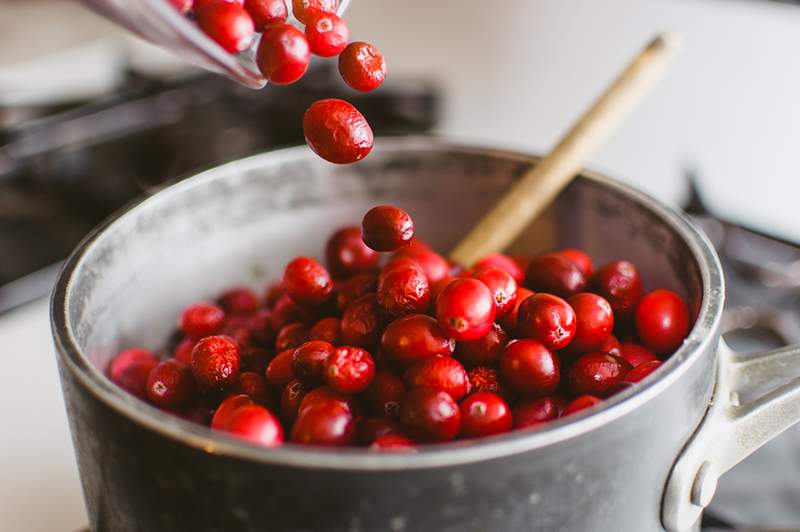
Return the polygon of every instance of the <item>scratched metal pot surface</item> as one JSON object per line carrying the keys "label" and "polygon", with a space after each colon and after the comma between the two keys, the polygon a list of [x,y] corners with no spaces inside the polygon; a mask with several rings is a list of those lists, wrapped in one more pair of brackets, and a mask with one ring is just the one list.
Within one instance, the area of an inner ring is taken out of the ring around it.
{"label": "scratched metal pot surface", "polygon": [[91,524],[95,531],[494,531],[534,530],[643,532],[662,529],[662,499],[671,468],[705,413],[713,390],[723,287],[718,261],[707,241],[685,218],[635,190],[589,172],[575,181],[513,248],[529,254],[559,245],[583,247],[600,262],[623,257],[638,263],[648,286],[675,288],[688,298],[698,320],[683,347],[651,378],[594,409],[538,430],[521,431],[477,442],[431,446],[415,454],[377,454],[361,450],[311,450],[290,445],[277,450],[262,450],[161,412],[117,390],[101,372],[117,350],[134,344],[156,349],[166,343],[181,307],[239,283],[257,286],[278,278],[286,261],[299,253],[318,255],[333,228],[354,223],[374,204],[390,202],[406,208],[416,220],[418,235],[446,251],[535,159],[527,155],[464,146],[433,138],[381,139],[372,155],[357,165],[340,167],[324,163],[303,147],[267,153],[215,168],[162,191],[107,222],[86,240],[66,264],[53,298],[53,325],[66,401]]}

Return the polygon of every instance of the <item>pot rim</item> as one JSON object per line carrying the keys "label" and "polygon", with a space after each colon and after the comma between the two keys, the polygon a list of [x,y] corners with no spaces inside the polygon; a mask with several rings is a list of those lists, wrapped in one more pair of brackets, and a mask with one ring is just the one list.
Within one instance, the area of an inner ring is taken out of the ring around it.
{"label": "pot rim", "polygon": [[[170,180],[158,193],[136,201],[118,210],[88,234],[63,265],[51,298],[51,325],[58,358],[63,368],[71,372],[83,386],[105,404],[134,422],[173,440],[207,453],[275,465],[336,470],[381,471],[420,469],[451,466],[484,461],[535,450],[582,436],[635,410],[654,400],[677,381],[708,351],[709,344],[716,341],[724,301],[724,281],[718,257],[707,237],[681,212],[628,185],[623,184],[592,170],[585,170],[579,175],[613,189],[647,207],[680,235],[698,263],[702,286],[702,301],[696,322],[683,344],[658,370],[660,378],[644,381],[587,410],[536,429],[521,430],[483,439],[478,444],[469,440],[424,446],[414,453],[377,453],[361,449],[315,449],[288,443],[276,449],[263,448],[166,413],[120,390],[82,352],[70,327],[67,310],[71,302],[70,289],[87,253],[104,237],[107,228],[118,221],[135,215],[138,210],[151,207],[167,194],[179,194],[187,188],[203,186],[234,171],[239,172],[263,166],[262,162],[296,161],[316,157],[304,146],[296,146],[258,154],[211,168],[182,181]],[[519,151],[488,146],[484,143],[466,142],[432,136],[380,137],[375,146],[375,152],[413,150],[437,151],[444,150],[481,155],[491,155],[522,162],[537,163],[541,158]]]}

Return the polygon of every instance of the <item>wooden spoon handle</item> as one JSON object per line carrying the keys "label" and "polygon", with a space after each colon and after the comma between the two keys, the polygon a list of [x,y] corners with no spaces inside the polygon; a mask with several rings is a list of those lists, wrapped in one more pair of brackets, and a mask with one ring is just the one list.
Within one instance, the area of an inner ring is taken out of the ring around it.
{"label": "wooden spoon handle", "polygon": [[681,39],[677,34],[666,33],[659,35],[648,44],[585,113],[545,158],[523,176],[462,240],[449,255],[452,260],[465,266],[470,266],[485,255],[504,250],[581,170],[585,160],[593,154],[617,128],[640,101],[661,78],[670,62],[681,47]]}

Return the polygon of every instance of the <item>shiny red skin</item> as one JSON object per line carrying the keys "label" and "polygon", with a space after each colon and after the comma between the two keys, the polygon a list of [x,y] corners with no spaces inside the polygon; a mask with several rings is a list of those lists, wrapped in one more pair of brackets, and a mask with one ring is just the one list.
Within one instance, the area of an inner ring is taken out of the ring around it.
{"label": "shiny red skin", "polygon": [[508,384],[521,394],[529,396],[537,396],[550,395],[557,390],[560,380],[560,365],[557,357],[541,343],[535,340],[523,339],[508,344],[501,355],[500,364],[501,373]]}
{"label": "shiny red skin", "polygon": [[269,25],[275,23],[285,22],[288,16],[288,9],[284,0],[244,0],[244,7],[253,20],[254,25],[256,32],[264,32]]}
{"label": "shiny red skin", "polygon": [[630,342],[622,343],[618,356],[620,356],[630,363],[634,368],[645,362],[658,361],[659,359],[652,351],[638,344]]}
{"label": "shiny red skin", "polygon": [[297,304],[303,306],[317,306],[323,304],[331,297],[333,288],[333,281],[327,269],[313,258],[305,257],[297,257],[287,264],[283,277],[283,287],[288,296]]}
{"label": "shiny red skin", "polygon": [[619,341],[614,335],[610,335],[596,350],[600,352],[603,352],[617,356],[623,356],[622,349],[621,345]]}
{"label": "shiny red skin", "polygon": [[645,361],[636,366],[627,373],[624,380],[626,382],[634,383],[639,382],[659,368],[663,363],[659,360],[648,360],[650,361]]}
{"label": "shiny red skin", "polygon": [[591,280],[592,290],[607,300],[610,304],[616,316],[621,319],[627,319],[631,316],[644,293],[642,279],[635,265],[627,261],[614,261],[604,265],[598,269]]}
{"label": "shiny red skin", "polygon": [[300,406],[304,398],[310,390],[311,386],[299,380],[295,379],[288,383],[282,392],[280,402],[282,418],[287,425],[291,425],[297,418]]}
{"label": "shiny red skin", "polygon": [[192,352],[191,369],[195,379],[201,388],[209,390],[214,389],[223,390],[235,384],[239,376],[240,366],[240,348],[234,339],[226,336],[209,336],[198,341]]}
{"label": "shiny red skin", "polygon": [[120,371],[118,378],[114,382],[121,388],[136,397],[143,400],[147,400],[147,382],[149,374],[158,364],[158,360],[142,359],[128,364],[124,369]]}
{"label": "shiny red skin", "polygon": [[499,371],[493,368],[478,366],[469,371],[468,376],[470,393],[485,392],[497,393],[503,397],[507,397],[507,392],[501,378]]}
{"label": "shiny red skin", "polygon": [[207,35],[226,51],[232,53],[238,53],[248,48],[252,41],[255,30],[254,24],[251,17],[241,4],[234,2],[226,2],[214,2],[195,10],[197,24]]}
{"label": "shiny red skin", "polygon": [[594,271],[594,264],[592,258],[584,252],[575,248],[565,248],[555,253],[573,262],[581,271],[588,280],[592,275]]}
{"label": "shiny red skin", "polygon": [[364,295],[371,293],[376,293],[378,284],[378,278],[376,274],[370,273],[360,273],[352,276],[342,283],[337,294],[337,305],[339,309],[343,311],[349,304]]}
{"label": "shiny red skin", "polygon": [[420,361],[413,365],[405,372],[404,381],[409,389],[424,387],[445,391],[457,402],[469,392],[470,384],[467,373],[462,364],[457,360],[451,357],[434,356]]}
{"label": "shiny red skin", "polygon": [[187,365],[174,359],[169,359],[161,362],[151,370],[148,376],[146,385],[147,395],[151,403],[162,408],[173,408],[185,405],[192,399],[196,392],[196,385],[191,372]]}
{"label": "shiny red skin", "polygon": [[199,339],[204,337],[213,335],[220,331],[225,321],[225,313],[223,309],[216,304],[206,303],[199,303],[188,306],[182,313],[179,324],[184,334],[192,338]]}
{"label": "shiny red skin", "polygon": [[275,350],[278,352],[288,349],[292,349],[297,347],[308,340],[309,328],[302,323],[295,322],[286,325],[278,332],[275,343]]}
{"label": "shiny red skin", "polygon": [[228,393],[230,395],[246,395],[251,398],[254,402],[263,406],[270,406],[272,401],[270,396],[266,381],[261,374],[251,371],[245,371],[240,373],[238,380]]}
{"label": "shiny red skin", "polygon": [[337,278],[346,278],[361,273],[373,273],[377,271],[380,259],[379,253],[371,249],[364,244],[361,234],[361,228],[357,226],[351,226],[342,228],[333,233],[326,244],[325,251],[326,263],[331,273]]}
{"label": "shiny red skin", "polygon": [[586,409],[593,407],[602,402],[602,399],[592,395],[583,395],[576,398],[565,407],[560,417],[565,417]]}
{"label": "shiny red skin", "polygon": [[268,25],[262,35],[256,54],[256,63],[263,76],[272,83],[278,85],[285,85],[293,83],[300,79],[306,72],[310,63],[310,48],[305,34],[290,24],[278,22]]}
{"label": "shiny red skin", "polygon": [[491,330],[496,314],[495,304],[489,288],[479,280],[471,278],[459,278],[447,286],[438,297],[436,308],[436,316],[444,331],[458,341],[465,341],[476,340],[484,336]]}
{"label": "shiny red skin", "polygon": [[569,351],[573,353],[584,353],[599,349],[612,333],[614,325],[614,314],[608,301],[596,294],[585,292],[570,297],[567,301],[575,312],[577,325],[575,334],[569,346]]}
{"label": "shiny red skin", "polygon": [[420,267],[409,264],[403,267],[395,267],[384,272],[379,278],[378,288],[376,294],[378,304],[391,316],[403,316],[427,311],[430,304],[430,286],[427,278]]}
{"label": "shiny red skin", "polygon": [[366,119],[354,106],[347,102],[339,99],[324,99],[314,102],[306,111],[303,118],[303,129],[306,142],[315,153],[327,161],[336,164],[350,164],[365,158],[372,150],[374,139],[372,130]]}
{"label": "shiny red skin", "polygon": [[367,446],[373,443],[376,439],[386,435],[401,435],[401,428],[399,424],[395,419],[384,417],[375,417],[361,420],[357,422],[356,435],[356,441],[359,445],[363,445]]}
{"label": "shiny red skin", "polygon": [[577,325],[576,313],[568,303],[559,297],[551,294],[538,293],[529,297],[519,306],[518,315],[517,331],[521,336],[537,340],[550,350],[559,350],[567,347],[576,335]]}
{"label": "shiny red skin", "polygon": [[498,267],[502,269],[512,276],[517,283],[521,284],[524,280],[525,275],[523,270],[514,259],[506,255],[499,253],[494,253],[486,256],[473,265],[473,270],[476,271],[491,267]]}
{"label": "shiny red skin", "polygon": [[326,384],[335,391],[345,394],[355,394],[363,391],[368,387],[374,376],[376,368],[373,358],[366,350],[356,347],[343,346],[337,348],[327,359],[324,364],[324,376]]}
{"label": "shiny red skin", "polygon": [[414,235],[414,225],[410,216],[403,210],[397,207],[389,205],[380,205],[369,210],[362,219],[362,236],[366,245],[372,249],[382,252],[394,252],[411,241]]}
{"label": "shiny red skin", "polygon": [[313,325],[309,332],[308,336],[309,340],[320,340],[325,341],[335,346],[339,346],[341,342],[340,327],[340,319],[333,317],[327,317],[329,318],[324,318]]}
{"label": "shiny red skin", "polygon": [[430,301],[431,308],[435,308],[438,297],[444,289],[444,288],[457,278],[455,277],[446,277],[430,285],[431,293],[431,303]]}
{"label": "shiny red skin", "polygon": [[248,314],[256,311],[258,307],[259,303],[258,297],[254,291],[248,288],[241,287],[231,289],[222,294],[219,299],[219,303],[226,313],[237,314],[241,313]]}
{"label": "shiny red skin", "polygon": [[395,418],[399,416],[400,409],[406,392],[406,387],[402,379],[393,372],[385,370],[378,370],[370,384],[364,392],[362,399],[369,413],[376,416],[387,416],[391,418]]}
{"label": "shiny red skin", "polygon": [[318,385],[324,383],[324,376],[323,376],[325,361],[335,352],[335,347],[326,341],[316,340],[305,342],[297,347],[293,352],[292,361],[293,372],[299,380],[311,385]]}
{"label": "shiny red skin", "polygon": [[247,346],[251,344],[253,331],[252,327],[253,323],[251,315],[243,314],[231,314],[226,319],[222,327],[217,334],[225,335],[234,338],[241,347]]}
{"label": "shiny red skin", "polygon": [[522,302],[532,295],[534,294],[534,292],[524,287],[518,287],[517,292],[515,307],[508,315],[498,320],[499,323],[505,331],[512,335],[517,335],[517,330],[518,312]]}
{"label": "shiny red skin", "polygon": [[417,263],[422,269],[430,284],[436,283],[450,275],[450,265],[446,259],[435,251],[422,241],[415,239],[394,253],[393,258],[395,259],[406,258],[411,259]]}
{"label": "shiny red skin", "polygon": [[118,384],[124,371],[131,365],[142,362],[149,362],[154,367],[159,361],[155,354],[148,350],[140,348],[132,348],[120,352],[113,358],[109,365],[108,374],[112,381]]}
{"label": "shiny red skin", "polygon": [[416,445],[414,441],[401,434],[388,434],[377,437],[370,447],[370,449],[374,451],[393,452],[410,452],[416,450]]}
{"label": "shiny red skin", "polygon": [[267,309],[273,309],[277,303],[285,294],[281,282],[275,282],[268,285],[264,293],[264,302]]}
{"label": "shiny red skin", "polygon": [[570,388],[575,395],[587,394],[602,397],[608,396],[613,390],[615,386],[623,380],[632,367],[625,359],[604,353],[596,352],[586,354],[577,359],[572,366],[569,377]]}
{"label": "shiny red skin", "polygon": [[341,344],[359,347],[370,348],[378,344],[383,326],[382,310],[375,294],[369,293],[352,302],[348,305],[343,314],[340,323]]}
{"label": "shiny red skin", "polygon": [[339,56],[339,71],[343,79],[351,88],[363,92],[369,92],[376,89],[384,82],[387,70],[385,59],[377,47],[365,42],[356,41],[349,44]]}
{"label": "shiny red skin", "polygon": [[551,253],[536,257],[531,261],[526,272],[525,287],[537,292],[550,293],[565,298],[583,291],[587,285],[587,280],[579,267],[572,261],[556,253]]}
{"label": "shiny red skin", "polygon": [[240,358],[240,371],[256,372],[260,375],[264,375],[267,367],[272,358],[272,352],[264,348],[253,346],[249,346],[241,349]]}
{"label": "shiny red skin", "polygon": [[638,304],[635,314],[637,332],[644,345],[659,354],[668,354],[676,350],[686,337],[689,331],[689,315],[687,306],[681,297],[673,291],[660,289],[647,294]]}
{"label": "shiny red skin", "polygon": [[283,427],[275,416],[267,409],[257,404],[240,408],[234,411],[226,426],[226,432],[236,437],[257,445],[270,448],[278,447],[283,443],[284,439]]}
{"label": "shiny red skin", "polygon": [[261,346],[271,346],[274,341],[276,334],[273,328],[273,321],[272,312],[264,308],[260,308],[250,315],[251,321],[251,341]]}
{"label": "shiny red skin", "polygon": [[470,395],[460,403],[461,419],[461,437],[474,438],[488,436],[508,432],[512,427],[512,415],[510,407],[499,395],[489,392],[479,392]]}
{"label": "shiny red skin", "polygon": [[298,412],[300,415],[306,410],[320,403],[332,402],[337,404],[352,414],[354,418],[359,418],[361,414],[361,407],[354,397],[333,390],[329,387],[323,386],[312,389],[308,392],[301,402]]}
{"label": "shiny red skin", "polygon": [[316,11],[324,13],[335,13],[338,9],[338,0],[292,0],[293,10],[294,17],[300,22],[304,24],[307,23],[308,15]]}
{"label": "shiny red skin", "polygon": [[322,57],[332,57],[341,53],[347,46],[349,39],[349,30],[347,25],[340,17],[333,13],[327,13],[315,12],[309,17],[305,29],[305,34],[312,54]]}
{"label": "shiny red skin", "polygon": [[355,441],[356,425],[352,413],[338,402],[330,401],[314,402],[306,408],[301,407],[299,415],[292,429],[292,441],[302,444],[324,446],[342,446],[351,444]]}
{"label": "shiny red skin", "polygon": [[228,397],[222,401],[215,411],[211,421],[211,428],[218,430],[225,430],[234,412],[239,409],[246,406],[251,406],[255,404],[249,396],[242,394]]}
{"label": "shiny red skin", "polygon": [[513,426],[518,429],[536,426],[552,421],[558,418],[561,410],[565,407],[563,400],[557,396],[547,396],[538,398],[525,399],[516,404],[512,410],[513,420]]}
{"label": "shiny red skin", "polygon": [[498,267],[491,267],[477,270],[473,277],[485,284],[490,291],[495,305],[496,313],[496,319],[501,319],[509,314],[516,308],[517,284],[513,277],[504,270]]}
{"label": "shiny red skin", "polygon": [[438,355],[445,356],[452,356],[456,343],[447,335],[434,318],[423,314],[413,314],[393,321],[385,328],[381,341],[381,352],[391,361],[401,367],[407,367],[421,360]]}
{"label": "shiny red skin", "polygon": [[187,337],[182,339],[176,347],[173,356],[175,359],[186,364],[191,364],[191,353],[193,348],[197,340]]}
{"label": "shiny red skin", "polygon": [[507,333],[495,322],[488,333],[479,339],[465,342],[457,342],[456,347],[455,355],[462,362],[467,369],[479,366],[495,366],[499,360],[501,353],[507,344],[509,339]]}
{"label": "shiny red skin", "polygon": [[290,323],[303,321],[304,317],[303,309],[290,299],[288,295],[283,294],[276,302],[272,310],[271,317],[271,324],[273,331],[278,331],[286,325]]}
{"label": "shiny red skin", "polygon": [[416,440],[423,442],[443,442],[452,440],[459,434],[461,423],[461,413],[457,404],[447,392],[429,388],[417,388],[412,390],[407,394],[401,409],[401,423],[405,432]]}
{"label": "shiny red skin", "polygon": [[270,362],[267,367],[265,374],[266,379],[271,389],[276,392],[283,390],[288,383],[296,378],[293,369],[293,357],[294,349],[287,349],[277,354]]}

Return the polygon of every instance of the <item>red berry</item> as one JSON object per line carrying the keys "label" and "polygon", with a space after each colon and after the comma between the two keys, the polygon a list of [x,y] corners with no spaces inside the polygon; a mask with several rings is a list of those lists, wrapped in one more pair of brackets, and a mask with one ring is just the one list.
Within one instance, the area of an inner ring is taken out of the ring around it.
{"label": "red berry", "polygon": [[158,359],[144,359],[129,363],[124,369],[120,371],[118,378],[114,382],[121,388],[132,395],[144,401],[147,397],[147,382],[149,374],[158,364]]}
{"label": "red berry", "polygon": [[435,308],[438,297],[444,289],[444,288],[457,278],[455,277],[446,277],[430,285],[431,295],[431,303],[430,301],[431,308]]}
{"label": "red berry", "polygon": [[415,450],[416,446],[414,441],[400,434],[388,434],[380,436],[370,445],[370,449],[376,451],[407,452]]}
{"label": "red berry", "polygon": [[450,357],[435,356],[419,361],[405,372],[405,382],[410,389],[424,387],[445,391],[457,402],[469,392],[469,381],[466,371],[459,361]]}
{"label": "red berry", "polygon": [[338,0],[292,0],[293,10],[293,15],[298,21],[304,24],[308,21],[308,15],[314,12],[331,13],[336,13],[338,9]]}
{"label": "red berry", "polygon": [[327,317],[317,322],[309,331],[309,340],[320,340],[325,341],[333,345],[338,345],[341,343],[340,336],[340,319],[333,317]]}
{"label": "red berry", "polygon": [[516,262],[510,257],[506,255],[498,253],[494,253],[486,256],[473,265],[473,271],[479,271],[486,268],[493,267],[499,267],[511,275],[518,284],[522,283],[524,279],[524,272]]}
{"label": "red berry", "polygon": [[621,345],[618,355],[625,359],[634,368],[645,362],[658,361],[658,357],[650,350],[640,345],[633,343],[626,343]]}
{"label": "red berry", "polygon": [[642,380],[661,366],[662,362],[659,360],[649,360],[641,363],[629,371],[625,377],[624,381],[632,383],[640,382]]}
{"label": "red berry", "polygon": [[169,0],[172,5],[181,13],[184,14],[188,12],[192,8],[193,4],[193,0]]}
{"label": "red berry", "polygon": [[480,366],[473,368],[468,374],[470,393],[485,392],[491,392],[503,396],[507,393],[501,380],[499,372],[492,368]]}
{"label": "red berry", "polygon": [[594,270],[594,265],[590,256],[581,250],[574,248],[566,248],[555,253],[569,260],[575,264],[586,278],[590,278]]}
{"label": "red berry", "polygon": [[460,278],[449,284],[442,292],[437,300],[436,315],[438,320],[443,329],[451,336],[459,341],[467,341],[479,339],[490,331],[495,317],[495,304],[490,291],[484,283],[472,278]]}
{"label": "red berry", "polygon": [[584,290],[587,284],[586,278],[580,269],[575,263],[559,254],[552,253],[539,256],[533,259],[528,267],[524,286],[534,291],[554,294],[563,297],[568,297]]}
{"label": "red berry", "polygon": [[187,336],[197,339],[216,334],[223,326],[225,319],[225,314],[221,307],[214,304],[206,303],[198,303],[188,307],[181,313],[180,324],[181,328]]}
{"label": "red berry", "polygon": [[577,359],[572,366],[569,377],[571,388],[576,395],[587,394],[603,397],[608,395],[625,377],[632,367],[625,359],[604,353],[595,352],[584,355]]}
{"label": "red berry", "polygon": [[406,392],[406,388],[402,379],[390,371],[380,370],[375,373],[374,378],[364,393],[364,403],[367,409],[372,415],[381,416],[386,416],[394,418],[399,416],[400,407]]}
{"label": "red berry", "polygon": [[360,392],[367,388],[374,376],[375,370],[375,363],[371,356],[366,350],[356,347],[338,347],[324,363],[324,378],[328,385],[335,391],[345,394],[352,394]]}
{"label": "red berry", "polygon": [[273,331],[278,331],[286,325],[290,323],[302,321],[304,317],[303,309],[291,300],[285,293],[278,300],[275,304],[271,316],[271,327]]}
{"label": "red berry", "polygon": [[361,411],[360,406],[353,397],[341,393],[333,390],[326,386],[315,388],[309,391],[300,403],[298,413],[301,414],[306,410],[322,403],[333,403],[337,404],[352,414],[354,418],[360,417]]}
{"label": "red berry", "polygon": [[209,336],[198,341],[192,352],[191,369],[195,379],[202,388],[209,389],[224,389],[233,385],[238,380],[240,365],[240,349],[235,340],[226,336]]}
{"label": "red berry", "polygon": [[252,399],[252,401],[263,406],[269,406],[271,400],[265,379],[258,373],[251,371],[240,372],[239,378],[236,383],[230,390],[229,395],[246,395]]}
{"label": "red berry", "polygon": [[486,335],[476,340],[464,342],[458,342],[456,346],[456,357],[468,368],[473,368],[479,366],[492,366],[496,365],[504,348],[508,342],[508,335],[496,322]]}
{"label": "red berry", "polygon": [[522,302],[532,295],[533,295],[533,292],[523,287],[518,287],[517,291],[515,307],[508,315],[498,320],[503,329],[510,334],[515,335],[517,331],[518,312]]}
{"label": "red berry", "polygon": [[335,349],[333,345],[326,341],[307,341],[296,348],[293,353],[292,362],[293,371],[297,378],[309,384],[322,384],[324,377],[323,375],[325,362],[333,353]]}
{"label": "red berry", "polygon": [[282,393],[280,402],[281,406],[281,412],[283,420],[290,426],[297,418],[300,406],[304,398],[310,390],[310,386],[298,380],[293,380],[287,384]]}
{"label": "red berry", "polygon": [[285,295],[281,282],[276,282],[269,285],[265,291],[265,304],[268,309],[273,309],[281,298]]}
{"label": "red berry", "polygon": [[131,348],[121,352],[114,357],[109,365],[108,373],[113,383],[119,384],[122,374],[129,366],[142,362],[150,363],[153,368],[159,361],[153,352],[140,348]]}
{"label": "red berry", "polygon": [[387,68],[385,60],[381,52],[374,46],[365,42],[351,42],[339,56],[339,71],[343,79],[351,88],[364,92],[368,92],[377,89],[385,80]]}
{"label": "red berry", "polygon": [[490,290],[496,309],[496,318],[500,319],[512,312],[516,308],[517,284],[511,275],[504,270],[498,267],[490,267],[485,269],[477,270],[473,277],[486,285]]}
{"label": "red berry", "polygon": [[401,423],[410,436],[417,440],[425,442],[442,442],[454,439],[460,431],[461,419],[461,414],[458,406],[451,396],[444,391],[428,388],[417,388],[412,390],[407,394],[401,409]]}
{"label": "red berry", "polygon": [[240,3],[220,1],[207,4],[201,8],[196,8],[196,17],[199,27],[212,39],[224,49],[231,53],[238,53],[248,48],[252,41],[255,29],[252,18]]}
{"label": "red berry", "polygon": [[639,337],[647,347],[660,354],[667,354],[676,350],[687,336],[689,329],[689,316],[686,304],[679,295],[671,291],[662,289],[651,292],[642,299],[636,309],[636,326]]}
{"label": "red berry", "polygon": [[415,314],[392,321],[386,328],[381,339],[381,352],[393,362],[403,367],[407,367],[421,360],[438,355],[451,356],[456,343],[445,333],[436,320],[429,316],[421,314]]}
{"label": "red berry", "polygon": [[546,396],[541,398],[525,399],[519,402],[513,409],[514,428],[523,428],[537,426],[550,421],[558,419],[560,410],[564,407],[563,402],[558,396]]}
{"label": "red berry", "polygon": [[215,3],[224,2],[234,3],[240,6],[243,6],[245,0],[194,0],[193,7],[194,11],[202,9],[208,5]]}
{"label": "red berry", "polygon": [[227,312],[234,314],[242,313],[246,314],[255,312],[259,305],[258,297],[253,291],[247,288],[235,288],[225,292],[220,298],[219,302],[223,309]]}
{"label": "red berry", "polygon": [[242,349],[240,355],[240,370],[251,372],[256,372],[260,375],[263,375],[266,370],[269,363],[272,358],[272,354],[269,350],[259,347],[248,346]]}
{"label": "red berry", "polygon": [[362,296],[349,304],[343,313],[340,324],[340,331],[342,343],[346,345],[369,348],[379,343],[383,321],[381,315],[381,309],[377,301],[376,295],[370,293]]}
{"label": "red berry", "polygon": [[289,297],[298,305],[315,306],[323,304],[330,298],[333,288],[333,282],[329,273],[320,263],[310,257],[298,257],[287,264],[283,278],[283,287]]}
{"label": "red berry", "polygon": [[278,85],[284,85],[293,83],[300,79],[307,71],[310,61],[310,48],[305,34],[290,24],[278,22],[268,25],[262,35],[256,54],[256,63],[263,76],[272,83]]}
{"label": "red berry", "polygon": [[371,273],[377,270],[380,257],[378,253],[366,246],[363,241],[360,227],[353,226],[340,229],[331,236],[326,245],[326,262],[332,274],[338,278],[342,278],[361,273]]}
{"label": "red berry", "polygon": [[553,394],[558,387],[560,380],[560,369],[557,357],[542,344],[536,340],[524,339],[508,344],[500,358],[500,366],[502,374],[507,383],[519,392],[526,395],[537,396]]}
{"label": "red berry", "polygon": [[292,429],[292,440],[302,444],[326,446],[339,446],[352,444],[355,438],[355,423],[352,413],[338,402],[330,401],[314,402],[306,408],[301,407],[298,418]]}
{"label": "red berry", "polygon": [[283,428],[275,416],[267,409],[258,405],[245,406],[234,411],[229,420],[225,430],[232,435],[245,440],[251,443],[265,447],[276,447],[281,445],[284,439]]}
{"label": "red berry", "polygon": [[253,321],[251,315],[245,314],[233,314],[227,317],[222,327],[218,333],[224,335],[234,338],[241,347],[247,346],[251,343],[253,331],[252,326]]}
{"label": "red berry", "polygon": [[303,129],[306,142],[315,153],[327,161],[336,164],[349,164],[361,160],[369,154],[373,145],[373,133],[366,119],[354,106],[347,102],[339,99],[324,99],[314,102],[306,111],[303,118]]}
{"label": "red berry", "polygon": [[174,358],[185,364],[191,364],[191,352],[196,342],[193,338],[185,337],[177,346],[173,354]]}
{"label": "red berry", "polygon": [[477,392],[468,397],[460,404],[461,418],[461,435],[467,438],[484,437],[509,431],[512,427],[512,416],[510,408],[504,400],[496,394],[489,392]]}
{"label": "red berry", "polygon": [[610,335],[597,349],[597,351],[606,353],[617,356],[623,356],[621,345],[618,339],[614,335]]}
{"label": "red berry", "polygon": [[371,208],[364,216],[362,222],[362,233],[365,244],[376,251],[385,252],[394,251],[407,244],[411,241],[414,235],[414,225],[410,216],[400,208],[388,205],[382,205]]}
{"label": "red berry", "polygon": [[614,316],[610,304],[602,297],[592,293],[579,293],[566,300],[575,312],[577,326],[575,334],[569,346],[569,350],[574,353],[583,353],[595,350],[602,346],[611,334],[614,326]]}
{"label": "red berry", "polygon": [[557,296],[542,293],[529,296],[520,306],[518,312],[518,321],[517,330],[521,336],[537,340],[550,350],[557,350],[565,348],[573,339],[576,333],[577,323],[575,311],[567,302]]}
{"label": "red berry", "polygon": [[311,52],[317,56],[326,57],[332,57],[341,53],[347,46],[349,39],[349,30],[347,25],[340,17],[333,13],[327,13],[315,12],[309,17],[305,28],[305,32]]}
{"label": "red berry", "polygon": [[297,322],[285,325],[278,333],[275,343],[275,350],[278,352],[288,349],[296,348],[297,347],[308,340],[308,329],[304,324]]}
{"label": "red berry", "polygon": [[194,396],[196,387],[191,371],[184,363],[173,359],[162,361],[149,372],[146,386],[148,398],[154,405],[165,408],[172,408],[184,405]]}
{"label": "red berry", "polygon": [[402,259],[400,258],[412,259],[422,270],[430,283],[435,283],[449,276],[450,265],[447,260],[424,243],[418,240],[413,240],[398,250],[393,256],[394,259]]}
{"label": "red berry", "polygon": [[247,395],[241,394],[231,396],[223,400],[217,408],[211,420],[211,428],[218,430],[225,430],[234,412],[243,407],[247,406],[251,406],[255,403]]}
{"label": "red berry", "polygon": [[346,280],[340,287],[337,296],[337,305],[339,309],[343,311],[351,302],[366,294],[372,293],[373,294],[377,292],[378,279],[377,275],[370,273],[363,273],[354,275]]}
{"label": "red berry", "polygon": [[376,295],[378,304],[389,314],[395,316],[402,316],[426,311],[430,303],[430,289],[428,280],[420,267],[413,264],[407,264],[402,266],[397,266],[387,271],[380,277]]}
{"label": "red berry", "polygon": [[394,419],[383,417],[376,417],[361,420],[357,422],[356,435],[356,442],[361,445],[370,445],[378,438],[387,435],[398,435],[402,432],[399,423]]}
{"label": "red berry", "polygon": [[283,390],[286,385],[296,377],[293,370],[293,357],[294,349],[287,349],[277,354],[270,362],[265,373],[266,379],[272,390],[278,391]]}
{"label": "red berry", "polygon": [[637,269],[632,263],[625,261],[615,261],[604,265],[596,272],[592,279],[592,287],[595,292],[606,299],[610,304],[617,318],[627,319],[633,312],[644,293],[641,277]]}
{"label": "red berry", "polygon": [[288,11],[287,6],[284,0],[244,0],[244,9],[249,13],[254,22],[255,30],[259,32],[264,32],[270,24],[276,23],[285,22],[288,16]]}
{"label": "red berry", "polygon": [[573,414],[582,410],[590,408],[602,402],[600,398],[590,395],[583,395],[578,397],[566,406],[561,415],[564,417]]}

